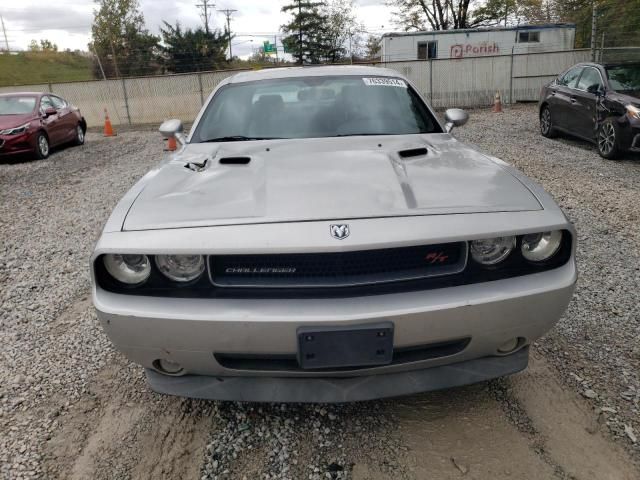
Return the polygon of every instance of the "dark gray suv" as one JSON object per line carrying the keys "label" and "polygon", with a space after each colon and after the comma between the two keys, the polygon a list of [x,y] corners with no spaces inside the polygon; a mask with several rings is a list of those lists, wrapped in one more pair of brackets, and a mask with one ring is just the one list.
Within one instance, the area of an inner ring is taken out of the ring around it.
{"label": "dark gray suv", "polygon": [[570,68],[549,84],[542,88],[539,105],[540,127],[543,136],[553,138],[560,131],[595,143],[601,156],[608,159],[615,159],[624,151],[633,151],[640,152],[640,63],[628,64],[609,64],[581,63]]}

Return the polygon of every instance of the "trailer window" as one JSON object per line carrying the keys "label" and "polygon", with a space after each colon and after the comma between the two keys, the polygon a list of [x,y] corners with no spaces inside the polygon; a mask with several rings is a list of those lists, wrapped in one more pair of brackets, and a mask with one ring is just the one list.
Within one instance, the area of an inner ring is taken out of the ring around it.
{"label": "trailer window", "polygon": [[539,43],[540,41],[540,32],[538,31],[525,31],[523,32],[518,32],[518,43]]}
{"label": "trailer window", "polygon": [[430,41],[428,42],[418,42],[418,60],[425,60],[435,58],[437,58],[437,41]]}

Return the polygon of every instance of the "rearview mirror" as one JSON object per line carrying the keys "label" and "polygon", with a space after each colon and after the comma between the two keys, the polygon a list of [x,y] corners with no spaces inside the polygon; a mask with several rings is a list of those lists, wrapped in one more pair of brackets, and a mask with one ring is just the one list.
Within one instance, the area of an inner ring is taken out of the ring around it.
{"label": "rearview mirror", "polygon": [[57,111],[54,107],[47,107],[44,111],[44,116],[47,117],[54,115],[58,112]]}
{"label": "rearview mirror", "polygon": [[446,120],[445,129],[447,133],[451,132],[454,127],[460,127],[466,124],[469,118],[469,116],[467,112],[461,109],[448,109],[445,113],[445,122]]}
{"label": "rearview mirror", "polygon": [[183,125],[181,120],[177,119],[171,119],[163,122],[159,128],[159,131],[164,138],[174,137],[179,143],[184,144],[185,142],[185,137],[183,133]]}

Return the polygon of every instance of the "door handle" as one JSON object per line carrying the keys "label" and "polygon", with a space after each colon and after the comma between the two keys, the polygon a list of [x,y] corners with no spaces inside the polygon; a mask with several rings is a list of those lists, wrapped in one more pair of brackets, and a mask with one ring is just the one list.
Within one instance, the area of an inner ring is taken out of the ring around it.
{"label": "door handle", "polygon": [[573,95],[570,99],[570,100],[572,104],[576,104],[577,102],[575,95],[574,97]]}

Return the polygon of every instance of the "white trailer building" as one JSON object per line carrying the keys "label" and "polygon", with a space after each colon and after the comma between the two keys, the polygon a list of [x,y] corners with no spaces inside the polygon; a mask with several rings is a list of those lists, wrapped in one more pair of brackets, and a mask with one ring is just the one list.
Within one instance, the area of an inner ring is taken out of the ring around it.
{"label": "white trailer building", "polygon": [[530,25],[514,27],[505,27],[395,33],[384,34],[382,40],[382,61],[402,61],[472,57],[494,55],[505,55],[513,53],[527,53],[574,50],[576,24],[562,24]]}

